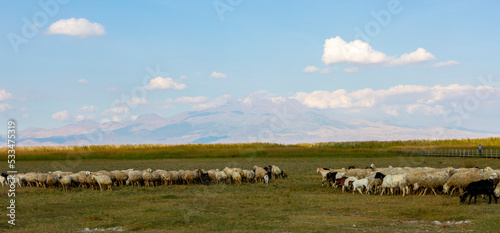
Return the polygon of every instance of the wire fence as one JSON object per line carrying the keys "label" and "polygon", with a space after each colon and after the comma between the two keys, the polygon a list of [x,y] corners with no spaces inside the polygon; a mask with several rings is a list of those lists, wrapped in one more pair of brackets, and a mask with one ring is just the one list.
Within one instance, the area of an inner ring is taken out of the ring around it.
{"label": "wire fence", "polygon": [[468,158],[466,157],[473,158],[500,158],[500,150],[496,149],[482,149],[481,153],[478,149],[429,149],[427,150],[423,150],[418,153],[422,156],[439,157],[461,157]]}

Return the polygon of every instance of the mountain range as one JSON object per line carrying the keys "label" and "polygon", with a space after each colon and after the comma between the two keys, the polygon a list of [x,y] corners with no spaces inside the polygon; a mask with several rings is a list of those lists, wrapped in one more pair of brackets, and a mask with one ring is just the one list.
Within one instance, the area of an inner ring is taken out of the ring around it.
{"label": "mountain range", "polygon": [[497,133],[481,132],[460,128],[431,127],[423,128],[416,128],[395,125],[390,122],[372,122],[361,119],[340,120],[318,110],[306,107],[297,100],[288,98],[273,98],[258,96],[250,96],[239,100],[228,100],[227,104],[196,111],[188,111],[166,118],[156,114],[145,114],[133,120],[122,122],[111,122],[101,123],[91,120],[84,120],[54,129],[30,128],[19,132],[18,146],[113,144],[178,144],[201,143],[230,143],[269,142],[287,144],[339,141],[394,140],[422,139],[475,138],[499,136]]}

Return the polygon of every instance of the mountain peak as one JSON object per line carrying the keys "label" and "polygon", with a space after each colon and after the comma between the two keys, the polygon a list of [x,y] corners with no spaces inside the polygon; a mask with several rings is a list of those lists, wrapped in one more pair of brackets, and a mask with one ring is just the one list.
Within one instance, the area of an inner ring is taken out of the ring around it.
{"label": "mountain peak", "polygon": [[139,123],[148,123],[155,122],[163,121],[167,120],[163,117],[155,113],[150,113],[152,114],[145,114],[138,117],[134,122]]}

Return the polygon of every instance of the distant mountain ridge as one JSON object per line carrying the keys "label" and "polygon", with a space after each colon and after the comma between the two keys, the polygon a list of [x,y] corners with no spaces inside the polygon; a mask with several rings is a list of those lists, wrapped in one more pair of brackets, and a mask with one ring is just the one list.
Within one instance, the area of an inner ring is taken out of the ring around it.
{"label": "distant mountain ridge", "polygon": [[398,126],[388,122],[372,122],[360,119],[340,120],[325,114],[319,111],[305,106],[295,99],[283,98],[274,98],[252,95],[239,100],[229,100],[226,104],[219,106],[197,111],[188,111],[166,118],[156,114],[145,114],[134,120],[123,122],[111,122],[101,123],[91,120],[85,120],[54,129],[29,128],[20,132],[18,143],[21,146],[110,144],[178,144],[201,143],[229,143],[270,142],[286,144],[338,141],[393,140],[422,139],[473,138],[500,136],[500,134],[474,131],[460,128],[431,127],[418,129],[409,127]]}

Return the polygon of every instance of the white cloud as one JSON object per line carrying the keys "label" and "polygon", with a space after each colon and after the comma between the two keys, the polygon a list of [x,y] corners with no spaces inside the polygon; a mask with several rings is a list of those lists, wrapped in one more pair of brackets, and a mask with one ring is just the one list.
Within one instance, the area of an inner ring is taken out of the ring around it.
{"label": "white cloud", "polygon": [[81,79],[77,81],[77,83],[84,84],[88,84],[89,82],[89,81],[85,79]]}
{"label": "white cloud", "polygon": [[80,121],[85,120],[85,116],[80,114],[76,116],[75,119],[76,121]]}
{"label": "white cloud", "polygon": [[208,97],[202,96],[188,97],[190,96],[186,96],[182,97],[179,97],[175,99],[176,100],[170,98],[165,101],[168,103],[172,103],[189,104],[194,104],[204,102],[208,100]]}
{"label": "white cloud", "polygon": [[344,72],[349,73],[355,73],[359,72],[359,71],[358,67],[348,67],[350,68],[346,68],[345,67]]}
{"label": "white cloud", "polygon": [[227,76],[227,75],[223,73],[217,72],[214,71],[210,76],[211,77],[217,79],[226,78]]}
{"label": "white cloud", "polygon": [[399,57],[391,60],[388,65],[391,66],[404,65],[420,63],[431,60],[436,60],[435,56],[428,52],[424,49],[422,48],[418,48],[417,50],[411,53],[406,53]]}
{"label": "white cloud", "polygon": [[144,98],[137,98],[131,97],[131,99],[130,100],[132,104],[136,105],[145,104],[149,104],[149,102]]}
{"label": "white cloud", "polygon": [[108,109],[104,110],[103,115],[128,115],[129,111],[129,107],[124,104],[122,105],[116,105],[115,107]]}
{"label": "white cloud", "polygon": [[337,36],[337,37],[325,40],[324,49],[322,60],[325,64],[347,63],[364,65],[371,64],[381,64],[387,66],[407,65],[414,64],[436,59],[433,55],[424,49],[420,48],[413,52],[404,54],[399,57],[389,56],[382,52],[375,50],[367,43],[360,40],[357,40],[349,42],[344,41],[341,37]]}
{"label": "white cloud", "polygon": [[3,112],[9,110],[14,108],[8,104],[4,103],[0,103],[0,112]]}
{"label": "white cloud", "polygon": [[27,113],[23,115],[22,118],[24,119],[29,118],[30,114]]}
{"label": "white cloud", "polygon": [[315,72],[319,70],[319,68],[314,66],[307,66],[307,67],[303,69],[303,72],[307,73],[311,73]]}
{"label": "white cloud", "polygon": [[342,88],[331,92],[320,90],[308,93],[304,92],[298,92],[292,97],[308,107],[323,109],[331,109],[346,110],[363,108],[362,109],[378,110],[389,115],[396,116],[403,112],[410,114],[441,115],[446,113],[445,109],[454,109],[457,104],[461,104],[466,108],[472,109],[475,105],[477,101],[483,104],[495,104],[493,100],[500,99],[500,87],[451,84],[446,86],[437,85],[435,86],[410,85],[400,85],[391,87],[387,89],[375,90],[369,88],[348,92]]}
{"label": "white cloud", "polygon": [[434,65],[434,67],[441,67],[448,66],[452,66],[460,64],[460,62],[452,60],[448,60],[450,61],[443,62],[439,62]]}
{"label": "white cloud", "polygon": [[62,19],[50,25],[46,32],[48,34],[60,34],[72,36],[78,36],[82,38],[92,36],[100,36],[106,33],[104,26],[98,23],[93,23],[84,18],[75,19],[74,17],[69,19]]}
{"label": "white cloud", "polygon": [[133,115],[131,115],[130,108],[130,106],[125,103],[121,102],[119,103],[118,103],[112,108],[107,109],[102,112],[102,115],[109,116],[111,117],[111,120],[108,118],[101,120],[105,122],[112,121],[119,122],[133,119]]}
{"label": "white cloud", "polygon": [[68,120],[70,115],[69,111],[65,110],[63,111],[57,112],[52,115],[52,118],[58,121],[64,121]]}
{"label": "white cloud", "polygon": [[150,90],[168,89],[173,90],[183,90],[187,88],[188,87],[184,84],[176,82],[171,78],[167,77],[168,78],[158,77],[157,78],[151,79],[148,86],[145,87],[145,89]]}
{"label": "white cloud", "polygon": [[224,95],[208,101],[203,103],[197,104],[194,107],[193,105],[193,109],[198,110],[202,110],[208,108],[220,106],[226,104],[227,102],[231,97],[229,94],[224,94]]}
{"label": "white cloud", "polygon": [[337,36],[337,37],[325,40],[324,48],[324,52],[322,57],[322,61],[326,64],[332,64],[344,62],[350,63],[369,64],[376,64],[385,62],[390,59],[383,53],[375,50],[368,44],[360,40],[356,40],[348,43],[341,38],[342,37]]}
{"label": "white cloud", "polygon": [[82,107],[78,109],[78,111],[83,112],[96,112],[97,110],[97,108],[96,107],[92,105],[87,105],[89,106],[82,106]]}
{"label": "white cloud", "polygon": [[7,91],[4,89],[0,89],[0,101],[3,101],[8,100],[13,98],[11,93]]}

